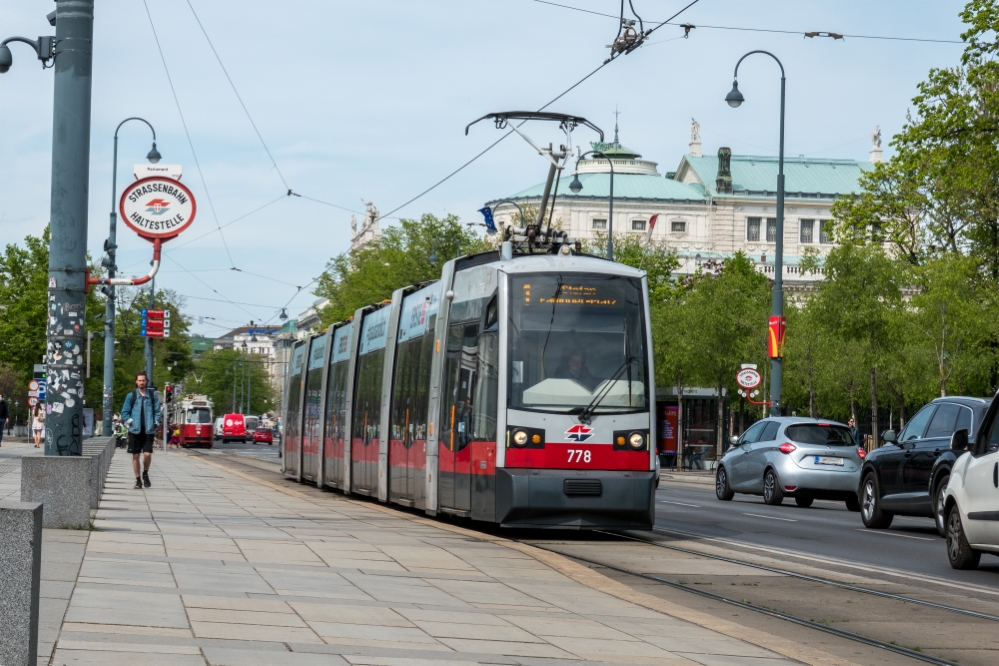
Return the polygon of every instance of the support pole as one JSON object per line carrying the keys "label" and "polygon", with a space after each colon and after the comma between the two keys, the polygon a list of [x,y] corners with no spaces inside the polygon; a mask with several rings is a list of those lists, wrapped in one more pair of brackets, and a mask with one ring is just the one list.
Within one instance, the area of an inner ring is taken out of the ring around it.
{"label": "support pole", "polygon": [[[112,436],[113,432],[112,428],[114,405],[114,384],[116,313],[116,290],[114,286],[109,284],[106,303],[105,322],[105,337],[102,418],[102,436],[107,437]],[[116,223],[117,219],[116,204],[116,185],[118,137],[116,132],[114,138],[112,185],[112,196],[107,253],[109,261],[108,271],[107,275],[110,280],[116,277]]]}
{"label": "support pole", "polygon": [[[153,387],[153,359],[152,340],[147,336],[145,340],[145,365],[148,383],[148,387]],[[150,281],[151,287],[149,303],[149,309],[155,308],[155,277]]]}
{"label": "support pole", "polygon": [[56,30],[50,224],[49,288],[46,360],[47,370],[45,456],[82,456],[83,351],[86,339],[85,295],[87,266],[86,259],[90,142],[94,0],[58,0],[56,10]]}

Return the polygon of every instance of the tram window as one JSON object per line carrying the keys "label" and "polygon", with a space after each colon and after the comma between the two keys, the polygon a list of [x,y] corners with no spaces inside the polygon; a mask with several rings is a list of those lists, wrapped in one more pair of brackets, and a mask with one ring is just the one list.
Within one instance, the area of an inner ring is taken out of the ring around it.
{"label": "tram window", "polygon": [[210,410],[206,408],[198,408],[196,409],[189,409],[186,418],[186,423],[191,424],[209,424],[212,422]]}
{"label": "tram window", "polygon": [[[491,388],[492,404],[488,405],[490,392],[489,386],[480,389],[480,373],[483,368],[495,375],[495,370],[488,370],[490,362],[480,359],[480,344],[486,338],[492,350],[496,349],[495,332],[480,336],[479,321],[471,322],[452,324],[448,332],[445,364],[443,418],[441,438],[452,452],[462,450],[474,439],[480,439],[479,433],[488,434],[491,428],[492,436],[481,438],[495,440],[496,387]],[[495,384],[495,377],[486,376],[485,382]],[[490,351],[487,355],[496,356],[495,351]],[[491,365],[497,364],[495,358]],[[479,404],[481,398],[484,404]]]}
{"label": "tram window", "polygon": [[300,344],[293,351],[292,368],[292,374],[289,379],[288,386],[287,421],[285,425],[285,437],[293,440],[300,435],[299,422],[300,416],[301,386],[302,374],[304,370],[304,345]]}
{"label": "tram window", "polygon": [[381,408],[383,367],[385,350],[380,349],[358,357],[358,362],[356,396],[353,406],[353,418],[352,437],[354,441],[365,446],[371,444],[373,440],[379,439],[379,429]]}
{"label": "tram window", "polygon": [[433,358],[434,338],[434,327],[430,325],[426,334],[402,343],[398,346],[393,391],[391,421],[391,439],[401,441],[406,448],[412,447],[416,441],[426,441],[430,377]]}
{"label": "tram window", "polygon": [[640,280],[612,275],[547,274],[511,277],[508,400],[511,408],[576,414],[590,404],[596,395],[606,393],[596,408],[596,413],[627,412],[646,409],[648,402],[646,381],[647,367],[643,294]]}
{"label": "tram window", "polygon": [[346,384],[348,365],[348,361],[341,361],[330,365],[330,375],[327,388],[325,431],[325,437],[334,441],[342,440],[346,435],[343,421],[346,410]]}

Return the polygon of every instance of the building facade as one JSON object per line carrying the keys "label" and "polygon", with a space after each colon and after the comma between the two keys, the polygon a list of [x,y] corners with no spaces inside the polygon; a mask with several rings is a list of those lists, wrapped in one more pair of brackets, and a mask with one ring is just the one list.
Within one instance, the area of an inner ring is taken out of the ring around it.
{"label": "building facade", "polygon": [[[699,126],[694,122],[689,152],[681,158],[675,170],[661,175],[658,165],[620,143],[616,127],[614,142],[590,144],[614,164],[614,219],[608,219],[611,167],[607,159],[595,156],[578,162],[574,173],[583,187],[578,193],[569,189],[572,173],[563,173],[554,196],[554,219],[561,219],[561,228],[574,238],[593,239],[610,233],[647,235],[651,218],[657,216],[651,239],[678,252],[683,263],[680,272],[691,273],[704,261],[723,259],[740,250],[754,260],[762,272],[773,275],[776,240],[776,191],[778,159],[770,156],[733,155],[729,148],[720,147],[715,155],[702,155]],[[860,175],[874,164],[850,159],[807,158],[785,156],[784,279],[791,284],[821,279],[821,274],[802,274],[801,259],[808,254],[826,255],[832,246],[830,231],[832,203],[840,196],[857,192]],[[520,204],[539,206],[544,187],[543,182],[506,198]],[[518,221],[516,207],[503,204],[493,215],[504,226]],[[881,160],[880,135],[875,131],[871,160]]]}

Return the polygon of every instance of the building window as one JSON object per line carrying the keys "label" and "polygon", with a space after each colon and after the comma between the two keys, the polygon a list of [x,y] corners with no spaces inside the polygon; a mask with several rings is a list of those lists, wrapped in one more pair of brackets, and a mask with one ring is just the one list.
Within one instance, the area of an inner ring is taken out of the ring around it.
{"label": "building window", "polygon": [[671,222],[671,231],[675,233],[686,233],[686,222],[681,220],[675,220]]}
{"label": "building window", "polygon": [[814,220],[800,220],[800,231],[799,240],[801,244],[811,244],[814,242],[813,238]]}
{"label": "building window", "polygon": [[607,219],[593,219],[591,227],[594,230],[603,231],[607,230]]}
{"label": "building window", "polygon": [[760,232],[761,218],[751,217],[747,219],[747,242],[760,242]]}
{"label": "building window", "polygon": [[776,218],[767,218],[767,224],[766,239],[768,243],[775,243],[777,235],[777,222]]}
{"label": "building window", "polygon": [[831,235],[831,220],[823,220],[819,222],[819,242],[822,244],[828,244],[832,242]]}
{"label": "building window", "polygon": [[631,227],[632,231],[646,231],[646,220],[639,220],[635,219],[637,220],[632,220],[632,224]]}

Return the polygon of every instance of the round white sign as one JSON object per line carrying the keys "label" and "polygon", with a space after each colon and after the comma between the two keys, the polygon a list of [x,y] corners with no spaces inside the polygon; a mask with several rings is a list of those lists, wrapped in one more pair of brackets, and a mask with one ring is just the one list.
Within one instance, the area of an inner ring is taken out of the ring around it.
{"label": "round white sign", "polygon": [[28,385],[29,391],[38,391],[40,386],[38,381],[34,379],[30,380]]}
{"label": "round white sign", "polygon": [[119,210],[122,220],[139,235],[148,240],[169,240],[179,235],[193,222],[196,212],[196,202],[190,190],[176,180],[159,176],[139,179],[128,186],[121,195]]}
{"label": "round white sign", "polygon": [[736,380],[738,385],[747,390],[757,387],[762,381],[760,373],[756,370],[752,368],[743,368],[737,373]]}

